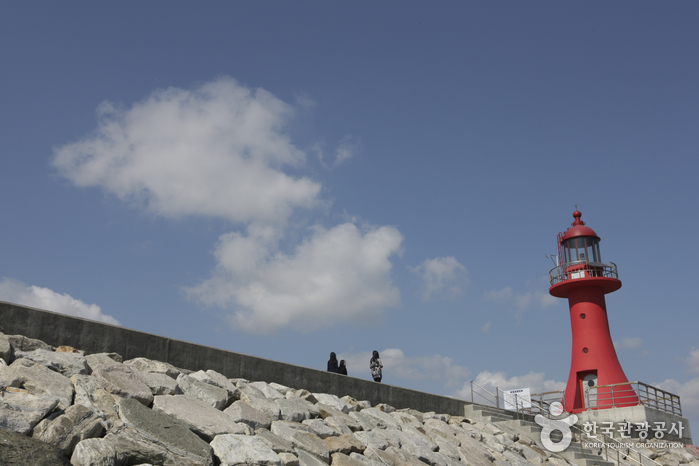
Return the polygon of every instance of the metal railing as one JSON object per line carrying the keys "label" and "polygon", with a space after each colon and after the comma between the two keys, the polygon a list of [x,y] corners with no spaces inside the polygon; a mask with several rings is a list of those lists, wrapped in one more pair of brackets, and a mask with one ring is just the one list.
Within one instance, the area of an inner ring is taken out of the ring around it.
{"label": "metal railing", "polygon": [[597,262],[589,262],[584,260],[561,264],[550,270],[549,274],[551,286],[566,281],[574,279],[595,277],[614,278],[618,278],[618,273],[616,264],[612,262],[608,264]]}
{"label": "metal railing", "polygon": [[[585,442],[600,444],[597,455],[601,456],[604,451],[604,458],[608,461],[616,461],[617,465],[622,466],[624,461],[644,466],[662,466],[660,463],[618,440],[604,433],[591,434],[576,424],[571,426],[573,433],[572,441],[580,444],[581,450]],[[516,394],[507,393],[497,387],[494,394],[471,380],[471,401],[474,402],[474,394],[493,404],[497,409],[502,409],[504,398],[501,394],[511,397],[508,404],[511,404],[513,399],[518,416],[520,413],[535,414],[541,414],[551,417],[550,406],[553,402],[565,403],[563,390],[559,391],[545,392],[531,395],[531,401],[523,398]],[[632,382],[637,384],[640,382]]]}
{"label": "metal railing", "polygon": [[586,394],[587,397],[586,404],[588,410],[641,405],[652,408],[675,415],[682,416],[682,410],[679,396],[650,385],[637,381],[632,382],[628,382],[591,387]]}

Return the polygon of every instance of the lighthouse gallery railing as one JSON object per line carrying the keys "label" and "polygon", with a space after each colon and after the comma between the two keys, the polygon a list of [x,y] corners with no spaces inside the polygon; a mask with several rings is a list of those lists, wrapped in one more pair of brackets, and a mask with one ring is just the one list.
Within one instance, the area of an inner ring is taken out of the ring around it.
{"label": "lighthouse gallery railing", "polygon": [[617,267],[615,263],[611,262],[607,264],[599,262],[589,262],[585,260],[563,263],[555,267],[549,272],[550,282],[551,286],[566,281],[580,278],[601,277],[618,279]]}

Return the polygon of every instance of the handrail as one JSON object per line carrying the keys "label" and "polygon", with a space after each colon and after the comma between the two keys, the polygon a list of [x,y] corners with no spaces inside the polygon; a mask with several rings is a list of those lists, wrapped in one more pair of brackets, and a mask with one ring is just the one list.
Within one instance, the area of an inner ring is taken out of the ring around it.
{"label": "handrail", "polygon": [[[638,451],[626,445],[622,445],[622,442],[604,433],[592,434],[586,432],[576,424],[571,426],[577,435],[577,441],[582,447],[583,439],[583,434],[591,438],[604,445],[605,459],[615,461],[621,466],[623,460],[630,461],[639,465],[644,466],[644,460],[650,461],[653,465],[662,466],[660,463]],[[517,394],[507,394],[514,399],[517,414],[524,413],[526,409],[530,415],[536,410],[543,414],[550,415],[550,403],[545,399],[544,395],[559,395],[565,392],[561,390],[530,395],[532,400],[530,408],[524,408],[524,406],[528,401]],[[494,398],[496,407],[500,410],[500,398],[499,393],[504,392],[496,386],[496,394],[494,394],[475,382],[471,380],[471,401],[473,402],[475,394],[487,399],[484,395],[474,390],[474,385]],[[616,453],[616,458],[610,458],[609,453],[609,449]],[[630,382],[622,384],[612,384],[617,385],[637,384],[640,382]],[[630,454],[632,452],[638,455],[638,461]],[[564,397],[561,397],[558,402],[565,403]],[[537,401],[539,406],[534,406]],[[626,449],[626,454],[621,450]],[[596,435],[602,435],[601,439]],[[572,439],[575,441],[576,434]],[[538,396],[539,400],[534,399]],[[623,455],[622,459],[619,455]]]}
{"label": "handrail", "polygon": [[588,410],[613,407],[634,406],[641,405],[652,408],[675,415],[682,416],[681,402],[679,396],[642,382],[635,381],[633,382],[625,382],[591,387],[587,395],[586,405]]}
{"label": "handrail", "polygon": [[612,262],[608,264],[597,262],[592,262],[585,260],[579,260],[558,265],[549,271],[549,277],[551,286],[566,281],[573,279],[595,277],[614,278],[618,278],[618,273],[616,264]]}
{"label": "handrail", "polygon": [[[498,409],[500,409],[500,406],[499,399],[497,394],[493,394],[483,387],[472,380],[471,383],[471,402],[474,403],[474,385],[493,397],[495,398],[495,404]],[[480,396],[487,401],[487,397],[475,391],[475,394]],[[498,392],[498,388],[496,386],[496,393]]]}
{"label": "handrail", "polygon": [[[643,458],[659,466],[663,465],[639,451],[623,444],[618,440],[606,434],[602,433],[603,441],[600,441],[596,434],[590,434],[581,429],[577,424],[570,426],[578,432],[579,438],[578,443],[580,443],[582,448],[582,434],[584,433],[589,438],[593,438],[604,445],[605,459],[609,460],[608,448],[617,453],[616,461],[618,465],[622,465],[621,460],[629,460],[642,466],[643,466]],[[619,453],[623,454],[621,449],[626,448],[627,452],[622,459],[619,458]],[[638,454],[638,460],[637,460],[631,456],[631,452]]]}

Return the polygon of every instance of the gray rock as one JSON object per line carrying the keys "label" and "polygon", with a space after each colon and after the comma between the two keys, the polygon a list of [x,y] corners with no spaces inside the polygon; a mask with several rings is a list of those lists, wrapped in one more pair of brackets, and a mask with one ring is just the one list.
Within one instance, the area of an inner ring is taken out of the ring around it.
{"label": "gray rock", "polygon": [[227,390],[229,399],[236,400],[240,398],[240,392],[236,385],[221,374],[212,370],[208,370],[206,371],[200,371],[189,374],[192,377],[198,380],[218,387]]}
{"label": "gray rock", "polygon": [[105,429],[103,418],[85,406],[79,404],[71,406],[61,415],[49,422],[42,429],[34,428],[33,437],[57,447],[65,456],[70,457],[77,443],[85,439],[90,438],[101,437]]}
{"label": "gray rock", "polygon": [[87,439],[78,443],[75,448],[71,457],[71,465],[76,466],[116,466],[118,455],[115,444],[108,440],[101,438],[99,439]]}
{"label": "gray rock", "polygon": [[[126,426],[135,429],[142,439],[147,439],[146,443],[156,445],[175,457],[183,465],[187,464],[198,465],[213,465],[212,451],[210,446],[187,428],[184,424],[165,414],[147,408],[133,398],[126,398],[119,401],[119,416]],[[123,439],[127,444],[134,442],[135,437],[131,434],[124,434]],[[143,458],[140,463],[158,463],[147,458]],[[179,464],[175,462],[165,464]]]}
{"label": "gray rock", "polygon": [[161,373],[165,374],[175,379],[183,372],[181,370],[168,363],[156,361],[141,357],[123,362],[127,365],[139,371]]}
{"label": "gray rock", "polygon": [[286,399],[298,404],[310,413],[310,418],[316,418],[321,417],[319,408],[316,405],[301,397],[297,396],[293,390],[286,391],[285,399]]}
{"label": "gray rock", "polygon": [[423,466],[426,464],[416,457],[394,447],[389,447],[384,453],[391,455],[399,464],[407,466]]}
{"label": "gray rock", "polygon": [[294,389],[293,394],[315,405],[318,401],[315,397],[310,391],[303,389],[298,389],[300,390],[295,390]]}
{"label": "gray rock", "polygon": [[367,466],[386,466],[384,465],[386,464],[375,461],[357,453],[352,453],[348,456],[353,459],[358,461]]}
{"label": "gray rock", "polygon": [[328,449],[324,441],[314,434],[300,431],[292,435],[291,441],[295,448],[297,453],[301,450],[305,451],[313,455],[328,464],[330,461],[330,457]]}
{"label": "gray rock", "polygon": [[324,442],[331,455],[338,452],[347,455],[354,453],[363,453],[367,446],[356,437],[353,435],[345,435],[341,436],[324,438]]}
{"label": "gray rock", "polygon": [[6,335],[9,341],[15,351],[32,351],[38,349],[44,349],[50,351],[54,351],[55,347],[51,346],[40,340],[30,338],[20,335]]}
{"label": "gray rock", "polygon": [[159,395],[154,397],[153,410],[167,414],[178,420],[199,436],[209,441],[222,434],[252,434],[252,430],[246,424],[238,424],[233,418],[198,399],[187,395]]}
{"label": "gray rock", "polygon": [[317,399],[318,403],[321,403],[341,411],[346,414],[354,411],[353,407],[335,395],[323,393],[313,393],[314,397]]}
{"label": "gray rock", "polygon": [[388,414],[390,414],[397,411],[396,410],[395,408],[389,405],[384,403],[379,404],[374,407],[379,410]]}
{"label": "gray rock", "polygon": [[258,396],[252,395],[247,391],[241,390],[241,401],[243,401],[254,408],[265,413],[274,421],[281,419],[281,407],[272,400],[268,399],[263,396]]}
{"label": "gray rock", "polygon": [[304,450],[298,450],[296,453],[298,457],[299,466],[327,466],[330,460],[324,461],[313,455],[309,453]]}
{"label": "gray rock", "polygon": [[286,396],[269,384],[265,382],[259,381],[249,383],[249,385],[259,390],[263,393],[266,398],[274,400],[286,398],[284,397]]}
{"label": "gray rock", "polygon": [[351,413],[350,415],[355,414],[364,419],[366,419],[365,416],[370,416],[375,419],[377,424],[378,428],[400,428],[400,425],[393,416],[383,411],[378,408],[366,408],[359,412],[355,413]]}
{"label": "gray rock", "polygon": [[14,358],[13,357],[13,348],[7,336],[0,332],[0,357],[6,364],[10,364]]}
{"label": "gray rock", "polygon": [[107,419],[117,419],[118,415],[115,407],[117,399],[103,387],[96,377],[89,375],[75,375],[70,379],[73,384],[75,392],[74,403],[84,405]]}
{"label": "gray rock", "polygon": [[[390,446],[388,438],[381,431],[377,430],[378,431],[367,431],[355,432],[354,435],[363,443],[369,448],[379,450],[384,450]],[[401,446],[399,442],[397,442],[397,446]]]}
{"label": "gray rock", "polygon": [[324,421],[327,425],[337,431],[341,435],[348,435],[352,433],[352,430],[339,418],[335,416],[329,416],[324,419]]}
{"label": "gray rock", "polygon": [[495,458],[491,452],[482,444],[477,440],[465,435],[459,437],[461,444],[458,448],[461,461],[474,466],[491,466]]}
{"label": "gray rock", "polygon": [[70,464],[57,448],[38,440],[7,430],[0,428],[0,464],[4,466],[70,466]]}
{"label": "gray rock", "polygon": [[183,394],[192,396],[217,409],[222,410],[228,406],[229,398],[228,391],[217,386],[202,382],[188,375],[180,374],[177,378],[177,384]]}
{"label": "gray rock", "polygon": [[283,395],[286,396],[290,393],[293,394],[294,390],[289,387],[273,382],[268,384],[270,385],[270,386],[278,391]]}
{"label": "gray rock", "polygon": [[309,411],[306,407],[306,402],[299,398],[294,399],[278,398],[273,401],[279,406],[281,419],[294,422],[301,422],[312,417]]}
{"label": "gray rock", "polygon": [[265,442],[272,450],[279,454],[284,453],[294,453],[295,451],[293,444],[289,441],[273,433],[267,429],[259,429],[255,431],[255,436],[259,438]]}
{"label": "gray rock", "polygon": [[325,439],[329,437],[337,437],[341,435],[340,432],[326,423],[325,420],[319,419],[302,420],[302,424],[309,426],[318,437],[322,439]]}
{"label": "gray rock", "polygon": [[121,365],[98,365],[93,368],[93,375],[108,392],[122,398],[133,398],[148,407],[152,402],[153,396],[151,390],[141,379],[136,371],[128,365],[123,364]]}
{"label": "gray rock", "polygon": [[28,359],[49,369],[60,373],[69,378],[74,375],[79,374],[88,374],[90,369],[84,356],[78,353],[66,352],[55,352],[42,349],[37,349],[29,352],[19,351],[15,351],[15,357]]}
{"label": "gray rock", "polygon": [[27,391],[15,388],[8,388],[0,398],[0,429],[6,429],[24,435],[28,435],[37,423],[56,408],[59,402],[57,398],[44,394],[34,394]]}
{"label": "gray rock", "polygon": [[250,437],[243,435],[225,434],[216,436],[211,443],[215,454],[220,460],[222,466],[231,465],[252,465],[281,466],[282,462],[280,457],[266,444],[261,440],[254,437]]}
{"label": "gray rock", "polygon": [[422,421],[414,415],[403,411],[397,411],[390,414],[402,429],[403,426],[411,426],[415,428],[422,427],[423,425]]}
{"label": "gray rock", "polygon": [[85,356],[87,363],[91,369],[100,364],[107,365],[117,365],[123,363],[123,358],[116,353],[96,353],[94,354],[90,354]]}
{"label": "gray rock", "polygon": [[299,462],[298,458],[295,454],[291,453],[283,452],[278,454],[284,466],[299,466]]}
{"label": "gray rock", "polygon": [[347,405],[351,406],[354,411],[360,411],[363,409],[371,407],[371,404],[367,401],[359,401],[354,398],[347,395],[340,398],[342,402],[346,403]]}
{"label": "gray rock", "polygon": [[59,399],[58,408],[65,409],[72,404],[74,393],[73,385],[70,379],[41,365],[26,359],[16,359],[9,367],[3,370],[3,374],[8,371],[13,382],[7,386],[21,387],[30,392],[36,394],[45,394]]}
{"label": "gray rock", "polygon": [[366,414],[362,412],[350,412],[349,417],[353,419],[355,424],[359,425],[361,430],[369,431],[386,427],[379,418]]}
{"label": "gray rock", "polygon": [[332,453],[331,456],[332,460],[331,464],[334,466],[364,466],[367,464],[342,453]]}
{"label": "gray rock", "polygon": [[255,430],[263,428],[267,429],[271,426],[272,420],[267,414],[250,406],[246,402],[238,400],[236,401],[223,412],[235,422],[244,423]]}
{"label": "gray rock", "polygon": [[137,374],[143,383],[149,387],[153,395],[175,395],[181,392],[180,391],[176,380],[166,374],[151,372],[138,371]]}
{"label": "gray rock", "polygon": [[316,407],[319,411],[320,415],[323,419],[327,419],[328,417],[332,416],[336,418],[347,426],[353,431],[364,430],[364,426],[361,421],[341,411],[342,410],[335,409],[327,405],[321,403],[317,403]]}

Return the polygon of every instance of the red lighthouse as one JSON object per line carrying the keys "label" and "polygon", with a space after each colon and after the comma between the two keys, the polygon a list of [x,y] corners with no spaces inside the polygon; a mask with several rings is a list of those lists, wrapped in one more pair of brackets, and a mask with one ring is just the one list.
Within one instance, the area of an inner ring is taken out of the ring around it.
{"label": "red lighthouse", "polygon": [[[600,237],[581,220],[581,212],[575,211],[573,215],[575,220],[567,231],[558,235],[558,264],[550,273],[551,286],[549,291],[552,296],[568,299],[572,331],[572,356],[570,373],[565,393],[565,411],[576,413],[585,410],[638,405],[638,399],[630,386],[616,385],[610,389],[603,386],[628,383],[617,357],[610,333],[604,295],[622,288],[615,263],[602,263],[599,245]],[[616,392],[622,391],[628,394],[621,401],[607,395],[612,389]]]}

